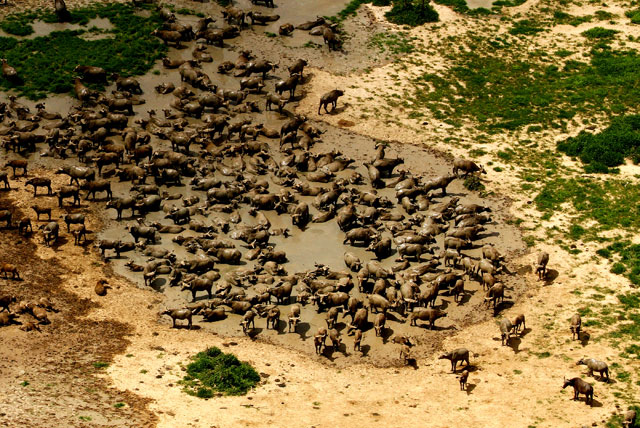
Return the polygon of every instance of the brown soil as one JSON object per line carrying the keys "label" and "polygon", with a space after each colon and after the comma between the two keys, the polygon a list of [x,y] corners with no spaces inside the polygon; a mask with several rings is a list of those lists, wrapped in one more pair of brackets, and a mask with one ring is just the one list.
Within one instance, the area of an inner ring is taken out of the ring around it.
{"label": "brown soil", "polygon": [[[17,325],[1,329],[2,345],[0,349],[0,388],[4,397],[0,405],[0,423],[9,427],[28,426],[85,426],[89,420],[92,426],[154,426],[158,418],[147,409],[148,400],[129,392],[114,389],[100,377],[104,369],[94,368],[95,363],[112,361],[115,356],[124,353],[129,343],[129,336],[134,330],[131,324],[114,318],[99,320],[88,319],[89,314],[103,309],[102,304],[89,296],[97,279],[105,276],[101,264],[84,248],[74,246],[68,235],[62,238],[54,248],[45,248],[35,237],[24,239],[14,230],[3,230],[0,242],[1,259],[18,267],[22,281],[0,280],[0,295],[14,295],[21,301],[34,301],[44,297],[50,298],[58,312],[49,313],[50,324],[41,326],[41,332],[20,330]],[[0,193],[0,206],[16,206],[14,216],[32,216],[20,202],[31,203],[31,195],[25,191]],[[36,320],[28,314],[22,314],[17,322],[22,323]],[[115,408],[115,403],[128,403],[125,408]],[[98,229],[99,223],[90,220],[89,225]],[[55,209],[51,215],[56,219],[61,213]]]}

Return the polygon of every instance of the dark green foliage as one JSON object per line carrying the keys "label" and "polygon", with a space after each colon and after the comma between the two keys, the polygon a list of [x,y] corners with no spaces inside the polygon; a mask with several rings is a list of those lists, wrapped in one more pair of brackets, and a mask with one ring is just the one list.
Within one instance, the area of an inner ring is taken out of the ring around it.
{"label": "dark green foliage", "polygon": [[575,137],[568,138],[558,144],[558,149],[570,156],[579,157],[582,162],[591,166],[589,172],[608,172],[609,168],[622,165],[627,157],[631,157],[634,163],[640,162],[640,115],[632,115],[614,118],[609,126],[601,132],[595,134],[583,131]]}
{"label": "dark green foliage", "polygon": [[619,32],[618,30],[608,29],[601,27],[595,27],[583,32],[582,35],[590,39],[611,39]]}
{"label": "dark green foliage", "polygon": [[220,392],[226,395],[244,395],[260,381],[260,376],[248,363],[240,362],[235,355],[224,353],[215,346],[195,355],[192,362],[187,367],[187,375],[181,382],[184,386],[187,393],[203,398],[211,398],[214,392]]}
{"label": "dark green foliage", "polygon": [[515,22],[513,26],[509,31],[510,34],[515,35],[534,35],[544,30],[534,21],[527,19],[523,19]]}
{"label": "dark green foliage", "polygon": [[19,36],[26,36],[32,34],[34,30],[31,24],[37,16],[37,12],[24,12],[26,13],[9,14],[0,24],[0,28],[6,33]]}
{"label": "dark green foliage", "polygon": [[610,271],[615,274],[623,274],[626,270],[625,266],[621,263],[615,263],[612,267]]}
{"label": "dark green foliage", "polygon": [[485,189],[484,185],[478,176],[474,175],[471,175],[464,179],[464,180],[463,184],[466,189],[473,191],[481,191]]}
{"label": "dark green foliage", "polygon": [[[102,67],[109,73],[117,72],[124,76],[145,74],[157,60],[165,54],[166,48],[160,40],[149,34],[163,22],[153,10],[149,18],[136,15],[134,6],[126,4],[104,4],[72,11],[70,16],[78,23],[86,23],[94,17],[108,18],[115,28],[107,33],[110,37],[94,40],[85,40],[78,36],[84,31],[68,31],[54,32],[44,37],[40,37],[30,40],[17,40],[13,38],[0,38],[0,50],[11,65],[17,70],[24,83],[16,87],[4,80],[0,80],[0,86],[6,89],[14,87],[17,92],[32,99],[43,98],[47,92],[60,93],[71,92],[73,83],[73,68],[77,65],[90,65]],[[42,15],[43,21],[51,18],[47,15]]]}
{"label": "dark green foliage", "polygon": [[391,22],[401,25],[417,26],[430,22],[437,22],[439,17],[437,13],[429,4],[429,0],[416,0],[416,3],[411,0],[396,0],[392,2],[392,0],[351,0],[336,16],[327,18],[335,22],[340,22],[350,16],[356,15],[357,11],[362,4],[371,3],[376,6],[390,6],[393,2],[393,7],[391,11],[387,12],[385,16]]}
{"label": "dark green foliage", "polygon": [[625,12],[625,16],[629,18],[630,18],[631,22],[635,24],[640,24],[640,9],[636,9]]}
{"label": "dark green foliage", "polygon": [[418,26],[427,23],[439,21],[439,16],[435,9],[430,5],[428,0],[418,0],[414,2],[407,0],[395,0],[392,9],[384,15],[388,21],[400,25]]}

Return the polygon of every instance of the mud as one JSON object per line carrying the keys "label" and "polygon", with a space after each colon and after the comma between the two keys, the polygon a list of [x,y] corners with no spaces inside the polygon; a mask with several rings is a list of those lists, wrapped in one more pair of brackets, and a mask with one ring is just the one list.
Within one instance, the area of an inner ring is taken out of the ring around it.
{"label": "mud", "polygon": [[[460,304],[453,303],[453,297],[439,297],[438,305],[447,311],[447,317],[438,321],[436,330],[408,326],[402,315],[390,315],[382,338],[376,338],[370,322],[365,334],[367,338],[361,355],[352,353],[352,339],[346,339],[340,353],[327,351],[325,357],[339,365],[350,364],[365,360],[377,365],[398,364],[396,346],[384,345],[394,335],[403,334],[413,336],[420,345],[415,352],[416,356],[431,354],[446,336],[470,323],[478,322],[494,315],[493,311],[481,307],[484,293],[476,281],[466,281],[467,295]],[[319,262],[335,270],[345,270],[343,255],[345,251],[355,252],[364,262],[374,256],[363,248],[342,245],[343,235],[335,221],[320,224],[312,223],[303,231],[292,225],[290,216],[264,212],[274,228],[289,228],[291,237],[273,236],[270,241],[276,249],[285,251],[289,260],[284,266],[288,273],[305,272]],[[506,204],[503,200],[484,200],[464,189],[461,180],[456,180],[449,188],[449,196],[442,198],[436,197],[431,203],[445,202],[452,196],[460,197],[461,203],[476,203],[489,205],[495,214],[493,223],[466,254],[477,259],[481,256],[481,245],[493,242],[502,254],[514,254],[525,249],[516,228],[506,225],[500,215]],[[302,321],[297,333],[286,334],[286,316],[290,310],[288,305],[280,305],[281,319],[278,331],[264,329],[264,320],[259,320],[251,336],[260,339],[314,354],[312,338],[318,328],[325,326],[325,313],[318,313],[313,305],[304,306],[301,316]],[[315,153],[337,150],[356,161],[355,166],[336,175],[343,178],[354,170],[366,177],[368,173],[362,163],[373,158],[375,141],[328,125],[313,123],[325,132],[311,151]],[[227,42],[224,49],[209,47],[208,51],[213,57],[213,63],[201,63],[202,69],[219,88],[239,90],[237,76],[217,74],[217,64],[227,60],[235,62],[238,48],[244,44],[250,45],[271,27],[246,29],[239,38]],[[398,156],[406,160],[401,168],[428,179],[450,172],[451,166],[446,160],[420,147],[391,143],[386,157]],[[135,117],[130,118],[130,124],[138,117],[146,118],[149,110],[161,111],[167,107],[174,95],[157,95],[153,88],[159,84],[171,82],[177,87],[182,84],[178,71],[164,69],[159,62],[155,68],[160,74],[150,73],[139,78],[146,104],[134,106]],[[115,221],[115,210],[102,213],[104,225],[94,238],[133,241],[125,228],[141,219],[147,224],[154,222],[170,225],[164,211],[148,214],[145,219],[125,217],[121,222]],[[164,275],[150,285],[164,296],[164,301],[157,309],[181,307],[192,298],[189,292],[169,287]],[[295,112],[296,102],[287,105],[283,115],[275,111],[237,115],[232,122],[246,118],[276,130]],[[239,323],[241,315],[230,315],[225,321],[204,324],[197,315],[196,322],[203,332],[234,336],[242,335]],[[285,53],[280,59],[281,67],[267,77],[265,92],[272,92],[274,83],[287,76],[286,66],[298,57],[307,59],[314,65],[319,64],[317,59],[308,59],[306,52],[298,52],[289,46],[281,46],[273,52],[296,52],[296,57],[289,59]],[[143,266],[147,260],[139,253],[127,253],[122,258],[109,260],[115,272],[144,287],[141,274],[131,272],[124,264],[130,260]],[[264,13],[279,13],[282,17],[277,24],[289,19],[296,22],[311,19],[303,12],[305,5],[295,8],[284,5]],[[36,155],[31,157],[34,167],[51,171],[63,164],[77,164],[75,159],[60,160]],[[163,234],[159,246],[173,251],[180,261],[196,257],[170,240],[176,235]],[[193,191],[183,176],[182,185],[161,189],[170,195],[199,196],[201,201],[206,200],[206,192]],[[67,97],[51,97],[45,102],[49,111],[67,112],[75,102]],[[510,290],[508,297],[511,303],[523,293],[524,285],[520,278],[508,276],[504,279]],[[130,182],[111,181],[114,197],[129,196]],[[169,58],[190,59],[194,43],[190,42],[184,49],[170,49]],[[237,269],[251,268],[256,263],[243,261],[240,266],[217,265],[223,278]],[[197,214],[191,218],[209,225],[216,216],[227,221],[228,214],[211,213],[206,217]],[[154,151],[170,150],[170,143],[152,136]],[[280,157],[277,143],[260,136],[259,141],[270,142],[270,152],[279,163]],[[243,205],[239,210],[244,225],[256,222],[248,213],[248,206]],[[342,7],[339,2],[325,2],[326,14]],[[262,109],[264,105],[263,95],[248,95],[247,101],[257,101]],[[314,198],[299,196],[299,200],[308,203],[313,217],[319,212],[310,205]],[[393,189],[380,189],[379,195],[395,200]],[[391,267],[397,257],[396,253],[382,262],[384,267]],[[441,233],[437,238],[436,255],[442,249],[444,237]],[[346,324],[340,316],[337,327],[346,337]],[[46,204],[54,207],[58,204],[54,198],[38,197],[39,201],[48,200]],[[180,16],[180,22],[194,24],[197,18]],[[236,247],[246,254],[247,246],[240,241],[234,241]],[[281,188],[271,180],[269,191],[276,194]],[[173,205],[181,206],[181,200],[166,200],[165,207]],[[190,127],[200,126],[200,120],[189,118]],[[304,85],[297,90],[296,99],[304,97]],[[331,54],[332,60],[341,64],[340,54]],[[269,49],[260,49],[260,57],[268,57]],[[69,212],[83,211],[87,208],[65,208]],[[187,230],[181,236],[196,236],[194,232]],[[313,79],[313,73],[305,73],[305,81]],[[355,288],[349,294],[361,297],[360,292]],[[370,190],[370,185],[355,186],[362,190]],[[398,205],[393,211],[406,214]],[[197,300],[203,300],[207,295],[201,292]],[[341,106],[332,114],[338,114],[346,106]],[[195,5],[201,8],[211,9],[210,5]],[[306,32],[295,31],[308,39]],[[112,140],[122,142],[117,134]],[[270,46],[280,46],[277,40]],[[67,240],[72,238],[61,231]],[[161,323],[170,322],[167,316]],[[97,205],[104,207],[104,199]],[[113,84],[106,93],[115,89]],[[218,173],[215,178],[225,178]],[[392,236],[387,231],[383,236]]]}

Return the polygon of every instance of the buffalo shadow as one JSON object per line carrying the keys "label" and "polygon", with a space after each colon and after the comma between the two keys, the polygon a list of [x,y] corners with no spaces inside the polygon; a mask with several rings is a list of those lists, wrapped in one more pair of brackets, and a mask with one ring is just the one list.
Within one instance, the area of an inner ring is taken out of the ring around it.
{"label": "buffalo shadow", "polygon": [[477,385],[478,384],[468,383],[467,382],[465,390],[468,396],[469,395],[470,395],[476,387]]}
{"label": "buffalo shadow", "polygon": [[588,345],[590,338],[590,333],[586,332],[580,332],[579,336],[579,340],[582,346],[584,347]]}
{"label": "buffalo shadow", "polygon": [[248,329],[246,334],[251,340],[255,340],[255,339],[259,334],[263,332],[264,329],[260,327],[253,327],[249,329]]}
{"label": "buffalo shadow", "polygon": [[299,322],[296,328],[295,333],[297,333],[302,341],[306,341],[310,336],[307,335],[311,328],[311,325],[307,322]]}
{"label": "buffalo shadow", "polygon": [[554,281],[558,278],[559,274],[558,270],[552,269],[547,269],[546,275],[545,275],[543,279],[545,287],[546,286],[552,285]]}
{"label": "buffalo shadow", "polygon": [[507,340],[507,346],[511,347],[515,354],[517,354],[520,352],[519,347],[522,342],[521,338],[516,336],[517,337],[512,337]]}
{"label": "buffalo shadow", "polygon": [[364,357],[368,356],[369,351],[371,350],[371,346],[367,344],[363,344],[365,345],[361,345],[360,350],[361,356]]}

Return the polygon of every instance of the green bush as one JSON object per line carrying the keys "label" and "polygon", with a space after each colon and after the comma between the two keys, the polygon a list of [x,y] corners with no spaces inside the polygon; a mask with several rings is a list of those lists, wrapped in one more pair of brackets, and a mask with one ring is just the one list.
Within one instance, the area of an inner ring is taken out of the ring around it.
{"label": "green bush", "polygon": [[544,31],[536,22],[528,19],[524,19],[519,21],[516,21],[511,29],[509,29],[509,33],[513,35],[534,35],[540,32]]}
{"label": "green bush", "polygon": [[611,39],[619,32],[618,30],[608,29],[601,27],[595,27],[590,29],[583,32],[582,35],[590,39]]}
{"label": "green bush", "polygon": [[635,10],[626,11],[625,14],[626,17],[630,18],[631,22],[635,24],[640,24],[640,9],[633,9]]}
{"label": "green bush", "polygon": [[[28,40],[20,40],[10,37],[0,37],[0,52],[17,71],[22,80],[18,86],[4,79],[0,80],[0,86],[6,89],[15,89],[19,94],[35,100],[44,97],[48,92],[57,93],[71,92],[73,83],[73,69],[80,64],[98,66],[103,68],[109,73],[117,72],[124,76],[144,74],[153,66],[156,60],[165,55],[166,48],[162,42],[149,34],[163,22],[153,9],[149,18],[136,14],[137,9],[127,4],[101,4],[71,11],[72,21],[79,23],[88,23],[90,19],[98,17],[109,19],[115,28],[107,33],[113,37],[93,40],[85,40],[79,36],[85,31],[69,31],[53,32],[49,35]],[[30,20],[41,19],[47,21],[53,19],[48,12],[30,15]]]}
{"label": "green bush", "polygon": [[465,178],[463,183],[464,187],[471,191],[481,191],[485,189],[485,186],[477,175],[471,175],[466,178]]}
{"label": "green bush", "polygon": [[384,15],[391,22],[400,25],[418,26],[427,23],[436,22],[440,19],[438,14],[429,3],[429,1],[421,0],[418,2],[413,2],[409,0],[395,0],[392,9]]}
{"label": "green bush", "polygon": [[621,165],[629,157],[637,164],[640,160],[640,115],[628,115],[614,118],[609,126],[604,130],[598,133],[592,133],[583,131],[576,135],[558,143],[557,148],[569,156],[579,157],[581,161],[589,167],[588,172],[609,172],[609,168]]}
{"label": "green bush", "polygon": [[212,347],[192,357],[193,361],[187,367],[187,374],[181,382],[184,386],[184,390],[188,393],[203,398],[212,398],[215,391],[228,395],[244,395],[260,381],[260,376],[248,363],[240,362],[235,355],[224,353],[217,347]]}

